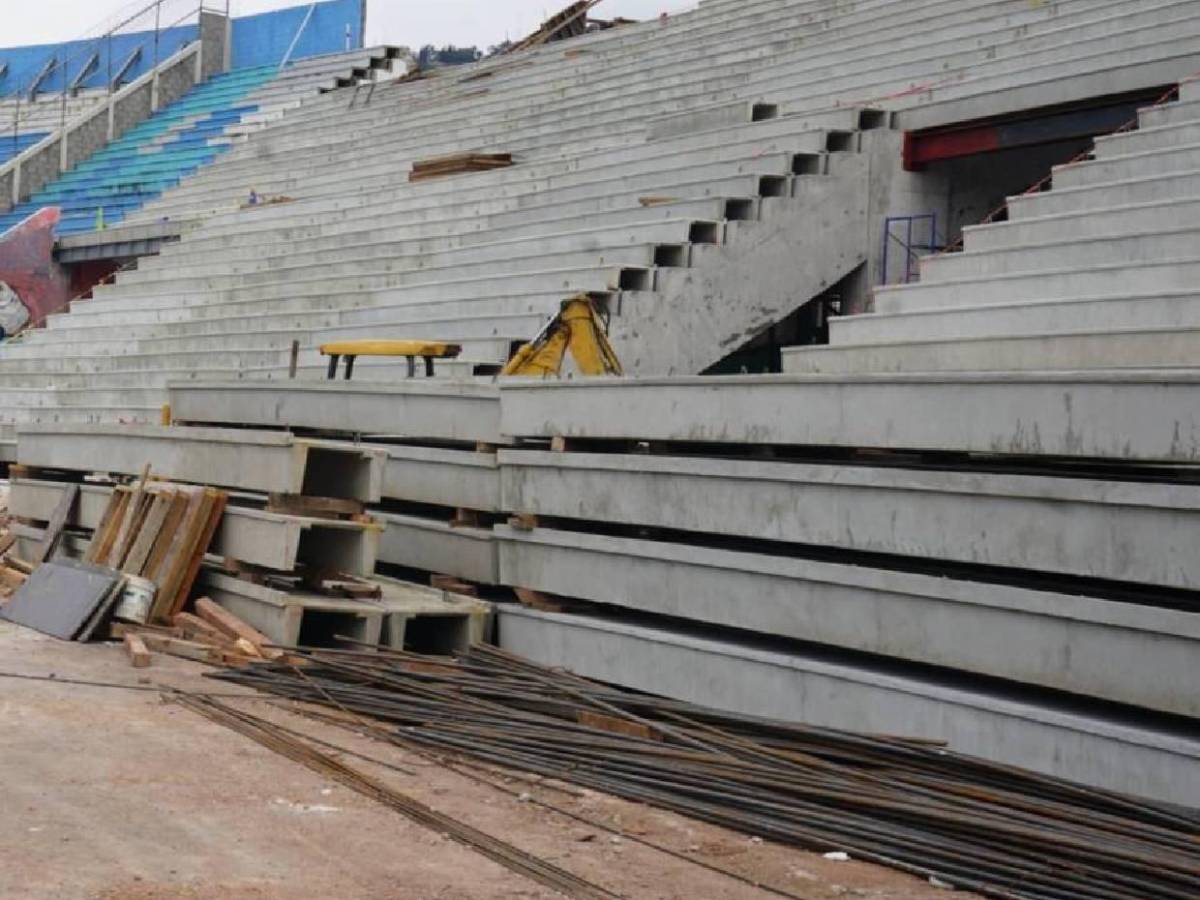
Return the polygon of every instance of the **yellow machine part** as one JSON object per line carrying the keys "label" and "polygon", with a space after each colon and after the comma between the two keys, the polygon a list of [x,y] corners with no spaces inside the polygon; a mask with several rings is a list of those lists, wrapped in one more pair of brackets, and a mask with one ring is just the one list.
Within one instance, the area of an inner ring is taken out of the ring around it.
{"label": "yellow machine part", "polygon": [[623,375],[623,368],[610,343],[602,320],[591,298],[586,295],[579,295],[563,302],[560,312],[533,341],[521,347],[500,374],[509,376],[557,377],[561,372],[565,355],[569,351],[580,373],[586,376]]}

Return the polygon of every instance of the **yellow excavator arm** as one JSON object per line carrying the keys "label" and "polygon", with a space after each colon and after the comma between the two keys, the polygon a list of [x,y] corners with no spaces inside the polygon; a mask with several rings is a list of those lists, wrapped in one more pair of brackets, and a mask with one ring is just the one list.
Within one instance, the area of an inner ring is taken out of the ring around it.
{"label": "yellow excavator arm", "polygon": [[522,346],[500,373],[507,376],[556,377],[560,375],[565,355],[569,351],[580,373],[586,376],[623,375],[623,369],[609,341],[604,323],[591,298],[584,293],[563,301],[560,313],[530,342]]}

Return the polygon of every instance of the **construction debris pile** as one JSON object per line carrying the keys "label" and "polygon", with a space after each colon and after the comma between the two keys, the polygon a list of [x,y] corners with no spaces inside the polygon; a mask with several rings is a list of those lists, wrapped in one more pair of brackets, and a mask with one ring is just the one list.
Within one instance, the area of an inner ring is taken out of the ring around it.
{"label": "construction debris pile", "polygon": [[931,743],[863,735],[739,716],[645,695],[628,693],[539,666],[488,646],[476,646],[453,662],[390,652],[322,651],[299,653],[306,665],[266,664],[218,673],[216,677],[295,700],[319,704],[387,723],[376,731],[402,747],[520,769],[666,809],[763,838],[822,852],[841,852],[992,897],[1037,900],[1167,900],[1200,897],[1200,819],[1194,813],[963,756]]}

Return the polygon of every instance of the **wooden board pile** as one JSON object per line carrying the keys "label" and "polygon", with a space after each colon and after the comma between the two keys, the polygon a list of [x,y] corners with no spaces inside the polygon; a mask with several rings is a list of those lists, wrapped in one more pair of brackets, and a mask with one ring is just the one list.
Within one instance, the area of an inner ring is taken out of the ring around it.
{"label": "wooden board pile", "polygon": [[85,562],[108,567],[155,584],[155,595],[145,621],[164,623],[183,610],[206,553],[223,515],[228,498],[225,492],[208,487],[148,481],[144,476],[135,487],[117,485],[84,557]]}
{"label": "wooden board pile", "polygon": [[256,662],[285,660],[285,653],[271,646],[268,638],[232,613],[207,598],[200,598],[195,601],[194,612],[179,612],[173,616],[171,625],[142,625],[127,623],[114,623],[111,636],[122,640],[131,665],[137,668],[151,665],[153,652],[212,665],[238,667]]}
{"label": "wooden board pile", "polygon": [[16,558],[13,550],[16,538],[9,528],[8,501],[8,485],[0,485],[0,605],[26,582],[29,572],[29,567]]}
{"label": "wooden board pile", "polygon": [[437,157],[415,162],[409,175],[409,182],[416,182],[458,174],[486,171],[509,167],[514,163],[511,153],[481,153],[467,152]]}

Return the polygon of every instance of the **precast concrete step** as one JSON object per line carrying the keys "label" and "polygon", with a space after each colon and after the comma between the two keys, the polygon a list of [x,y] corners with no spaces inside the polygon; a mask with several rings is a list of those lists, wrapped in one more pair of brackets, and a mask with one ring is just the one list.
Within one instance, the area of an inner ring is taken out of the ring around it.
{"label": "precast concrete step", "polygon": [[1200,121],[1165,125],[1157,127],[1142,127],[1136,130],[1098,137],[1095,141],[1095,159],[1106,160],[1134,154],[1172,149],[1179,146],[1200,144]]}
{"label": "precast concrete step", "polygon": [[[949,677],[939,682],[927,674],[899,674],[895,667],[853,659],[831,659],[828,654],[761,644],[731,633],[716,634],[673,621],[631,623],[597,615],[546,613],[506,604],[498,609],[501,648],[538,663],[608,683],[742,714],[875,734],[898,734],[944,741],[952,750],[1102,788],[1194,806],[1200,799],[1190,777],[1200,758],[1200,747],[1194,739],[1136,724],[1112,721],[1072,706],[1055,706],[1048,696],[1044,704],[1006,692],[992,694]],[[1180,794],[1181,783],[1189,786],[1188,794]]]}
{"label": "precast concrete step", "polygon": [[[404,189],[388,205],[391,212],[477,200],[510,201],[532,193],[552,197],[559,203],[603,197],[616,192],[624,195],[669,196],[673,186],[732,178],[740,175],[781,177],[793,174],[800,160],[807,166],[813,155],[784,153],[761,155],[755,154],[694,167],[676,158],[668,158],[661,169],[640,175],[630,175],[618,171],[610,178],[567,175],[540,183],[514,182],[493,187],[489,182],[476,182],[440,192],[417,192]],[[361,215],[362,206],[380,196],[343,191],[331,196],[294,204],[281,204],[257,210],[237,210],[212,217],[208,225],[215,226],[233,221],[246,221],[267,228],[280,221],[294,222],[299,216],[350,210],[355,215]],[[501,209],[508,210],[514,208],[510,203]]]}
{"label": "precast concrete step", "polygon": [[1061,332],[1049,335],[1018,329],[1015,334],[1002,332],[968,339],[923,340],[906,343],[864,344],[790,348],[786,355],[785,371],[798,374],[847,374],[871,372],[1024,371],[1076,371],[1092,369],[1149,368],[1157,367],[1184,368],[1195,366],[1200,356],[1200,329],[1141,329]]}
{"label": "precast concrete step", "polygon": [[1150,232],[1170,231],[1194,223],[1200,227],[1200,195],[1165,201],[1093,210],[1082,213],[1066,213],[1034,219],[1023,219],[986,225],[968,226],[963,229],[966,251],[970,253],[1002,250],[1025,246],[1049,244],[1069,238],[1133,236]]}
{"label": "precast concrete step", "polygon": [[223,261],[217,258],[200,262],[182,262],[131,271],[120,276],[118,282],[121,287],[169,284],[185,280],[225,283],[256,283],[256,276],[273,275],[280,279],[303,278],[319,270],[330,276],[392,272],[410,268],[432,269],[507,260],[513,257],[529,256],[536,248],[545,258],[594,249],[602,255],[610,248],[649,244],[719,243],[723,235],[721,223],[682,219],[654,221],[631,226],[627,225],[591,229],[585,221],[574,221],[554,235],[539,235],[526,238],[493,233],[491,239],[466,244],[453,238],[432,238],[403,241],[382,241],[326,251],[289,252],[253,259]]}
{"label": "precast concrete step", "polygon": [[[502,298],[553,293],[565,298],[577,293],[602,294],[633,287],[632,278],[644,291],[652,288],[652,273],[648,271],[595,267],[575,270],[555,270],[524,275],[428,282],[422,285],[410,285],[404,291],[386,290],[349,292],[339,295],[343,310],[408,306],[425,310],[440,303],[476,301],[481,311],[490,296]],[[176,304],[159,299],[146,298],[126,299],[113,303],[109,312],[99,305],[80,304],[72,307],[73,313],[86,317],[88,321],[109,324],[128,314],[159,314],[167,321],[195,318],[214,318],[251,313],[288,313],[329,309],[328,295],[323,293],[300,294],[304,285],[298,285],[296,294],[284,299],[266,300],[238,297],[228,300],[214,300],[208,297],[184,297]]]}
{"label": "precast concrete step", "polygon": [[941,309],[959,306],[976,306],[1037,300],[1055,300],[1085,297],[1098,298],[1108,297],[1119,298],[1136,294],[1179,293],[1192,291],[1200,274],[1200,259],[1185,258],[1147,263],[1123,263],[1091,266],[1085,269],[1065,269],[971,277],[960,280],[876,287],[874,291],[874,309],[878,312],[905,312],[922,309]]}
{"label": "precast concrete step", "polygon": [[[465,219],[475,222],[478,230],[527,224],[531,221],[548,222],[581,216],[620,216],[644,208],[662,212],[664,219],[675,202],[644,206],[643,200],[668,197],[686,209],[690,202],[726,201],[717,214],[699,215],[695,218],[733,218],[746,213],[737,207],[760,196],[762,179],[754,174],[706,181],[688,181],[670,185],[665,193],[627,192],[614,187],[611,193],[563,204],[552,195],[527,194],[518,199],[492,199],[397,210],[398,200],[378,201],[364,205],[359,211],[344,210],[321,214],[309,212],[265,226],[250,216],[232,217],[227,221],[211,220],[190,233],[187,247],[199,252],[244,249],[248,237],[263,241],[264,246],[319,240],[334,243],[385,229],[399,237],[431,234],[459,232]],[[178,254],[181,248],[164,247],[168,257]]]}
{"label": "precast concrete step", "polygon": [[750,460],[501,449],[499,454],[503,507],[515,513],[573,521],[583,531],[608,525],[667,529],[671,531],[875,553],[1187,589],[1200,585],[1200,562],[1193,550],[1200,521],[1200,486],[1107,481],[1101,479],[755,461]]}
{"label": "precast concrete step", "polygon": [[892,314],[880,313],[832,318],[830,322],[830,345],[885,344],[932,340],[958,340],[1019,333],[1048,335],[1081,330],[1118,331],[1142,328],[1155,328],[1164,330],[1200,328],[1200,291],[1175,294],[1133,295],[1117,298],[1079,298],[1055,301],[1032,301],[984,306],[967,306]]}
{"label": "precast concrete step", "polygon": [[[550,594],[587,600],[638,612],[940,666],[1188,716],[1200,713],[1200,699],[1187,689],[1189,662],[1200,648],[1200,620],[1192,613],[1021,587],[861,566],[543,528],[523,532],[502,524],[496,528],[502,583]],[[738,603],[736,598],[754,596],[755,603]],[[997,632],[1010,636],[997,643]]]}
{"label": "precast concrete step", "polygon": [[1150,84],[1163,84],[1178,80],[1191,64],[1187,58],[1197,27],[1185,4],[1179,4],[1180,17],[1164,25],[1157,23],[1075,45],[1067,34],[1065,43],[1040,54],[1027,54],[1024,60],[1013,58],[977,67],[975,76],[934,86],[918,110],[906,112],[901,118],[902,128],[920,129],[970,120],[981,104],[1001,112],[1047,107],[1087,96],[1089,82],[1094,93],[1097,82],[1106,79],[1105,93],[1125,93]]}
{"label": "precast concrete step", "polygon": [[[375,321],[419,324],[481,318],[538,315],[546,309],[556,308],[566,295],[558,291],[522,295],[478,297],[461,300],[359,307],[346,303],[333,313],[297,313],[245,310],[233,311],[223,308],[216,310],[204,306],[160,309],[145,311],[59,314],[45,329],[47,335],[65,326],[88,333],[95,327],[99,336],[127,334],[130,326],[135,326],[148,335],[204,334],[242,328],[249,330],[280,330],[290,328],[307,331],[344,324],[354,325]],[[36,335],[25,339],[36,343]]]}
{"label": "precast concrete step", "polygon": [[[385,233],[389,241],[397,242],[414,239],[448,238],[460,245],[482,243],[503,234],[511,238],[552,236],[577,227],[580,221],[595,229],[635,226],[668,220],[722,221],[729,215],[754,216],[756,212],[755,200],[747,198],[706,198],[599,211],[586,214],[575,205],[539,209],[493,219],[464,212],[466,216],[423,222],[405,221],[406,216],[396,216],[394,225],[387,221],[358,222],[358,230],[329,232],[322,229],[274,229],[254,234],[260,243],[249,248],[231,235],[228,246],[218,246],[216,241],[192,234],[187,242],[166,245],[157,257],[149,258],[139,263],[139,271],[161,270],[182,262],[193,263],[225,255],[231,263],[273,253],[320,253],[366,244]],[[296,234],[309,231],[314,232],[309,237]]]}
{"label": "precast concrete step", "polygon": [[[57,351],[50,354],[0,358],[0,373],[42,373],[51,378],[57,373],[86,374],[109,371],[134,372],[176,368],[207,368],[238,373],[269,366],[286,368],[289,364],[291,339],[284,338],[238,349],[230,349],[218,339],[212,341],[213,347],[205,347],[202,340],[193,340],[186,349],[154,349],[124,353],[92,354],[75,345],[67,345],[76,355]],[[501,362],[509,357],[513,342],[528,339],[521,335],[461,341],[464,358],[478,361]],[[304,340],[299,353],[299,365],[323,368],[325,363],[316,346]],[[385,369],[401,371],[407,364],[383,358],[363,357],[355,366],[360,369]]]}
{"label": "precast concrete step", "polygon": [[1166,103],[1139,111],[1139,122],[1142,128],[1153,128],[1192,122],[1200,120],[1200,101]]}
{"label": "precast concrete step", "polygon": [[[469,279],[535,278],[539,272],[602,269],[621,271],[649,271],[659,260],[658,247],[641,245],[559,254],[549,257],[534,253],[524,257],[512,257],[498,261],[366,275],[355,277],[334,277],[286,278],[209,279],[177,285],[138,284],[110,286],[102,295],[98,287],[91,302],[95,307],[118,301],[128,308],[147,308],[175,303],[206,303],[233,300],[248,302],[297,298],[303,296],[324,295],[328,307],[328,298],[426,285],[457,282]],[[687,256],[681,252],[681,259],[671,261],[677,267],[687,267]],[[685,252],[687,245],[677,245]]]}
{"label": "precast concrete step", "polygon": [[927,284],[1005,274],[1015,271],[1029,272],[1058,270],[1068,267],[1083,269],[1091,266],[1126,261],[1132,265],[1185,258],[1200,251],[1200,221],[1192,219],[1177,230],[1141,232],[1111,237],[1088,237],[1045,243],[1036,243],[994,250],[951,253],[923,257],[920,262],[921,282]]}
{"label": "precast concrete step", "polygon": [[1138,177],[1146,177],[1157,174],[1191,174],[1200,171],[1200,144],[1148,151],[1100,160],[1087,161],[1055,167],[1053,171],[1053,183],[1056,189],[1103,184]]}
{"label": "precast concrete step", "polygon": [[1066,188],[1058,187],[1051,191],[1008,198],[1009,219],[1022,220],[1071,213],[1079,213],[1137,204],[1169,201],[1184,197],[1200,196],[1200,173],[1172,173],[1078,188]]}

